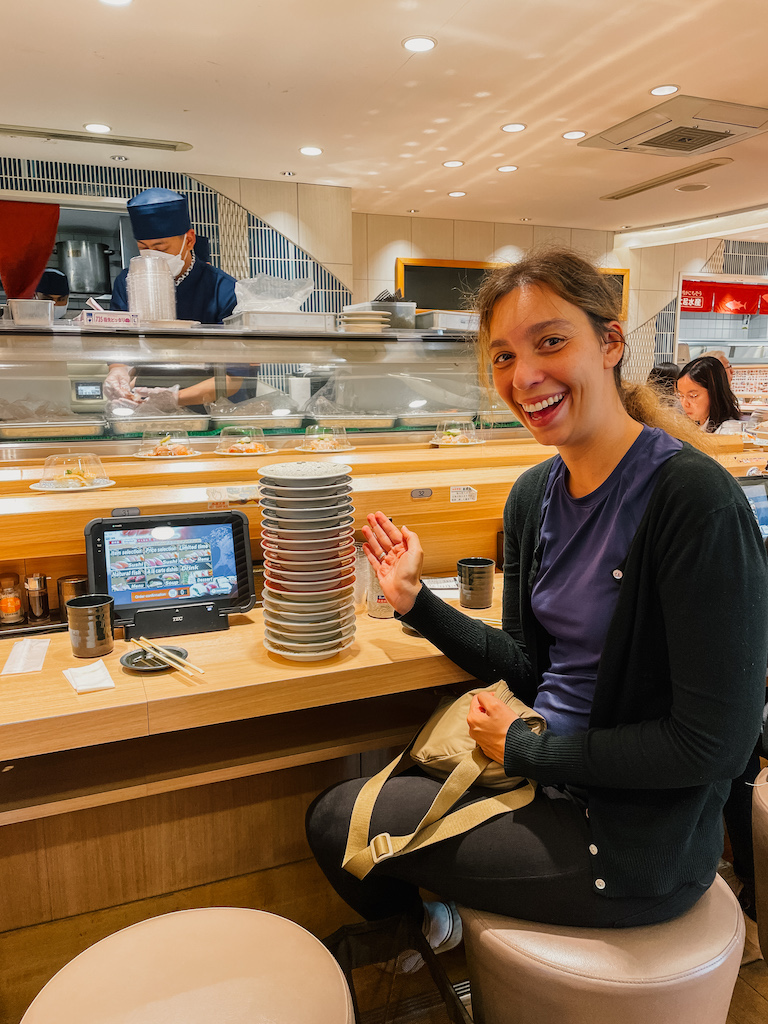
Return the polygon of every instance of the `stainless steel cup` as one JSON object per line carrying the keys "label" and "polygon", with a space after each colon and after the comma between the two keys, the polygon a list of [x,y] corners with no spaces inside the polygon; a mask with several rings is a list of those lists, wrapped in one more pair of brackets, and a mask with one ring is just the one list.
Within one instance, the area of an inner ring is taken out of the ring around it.
{"label": "stainless steel cup", "polygon": [[70,600],[87,594],[88,586],[87,576],[76,574],[61,576],[57,580],[58,601],[59,615],[62,621],[66,621],[66,603]]}
{"label": "stainless steel cup", "polygon": [[111,652],[114,647],[113,629],[114,613],[114,599],[110,596],[96,594],[75,598],[65,603],[72,651],[75,657],[84,658],[98,658]]}
{"label": "stainless steel cup", "polygon": [[485,609],[491,607],[493,600],[493,587],[495,568],[495,563],[492,559],[484,558],[464,558],[457,561],[457,573],[459,580],[460,606],[473,609]]}

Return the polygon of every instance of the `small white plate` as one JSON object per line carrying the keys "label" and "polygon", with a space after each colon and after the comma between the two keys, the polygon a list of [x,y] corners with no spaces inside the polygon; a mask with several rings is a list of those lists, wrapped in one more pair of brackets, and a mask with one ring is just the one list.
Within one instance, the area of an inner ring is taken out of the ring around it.
{"label": "small white plate", "polygon": [[290,593],[303,594],[326,593],[340,590],[354,581],[354,568],[352,572],[339,576],[333,576],[304,582],[295,580],[291,580],[265,572],[265,578],[274,587],[279,587]]}
{"label": "small white plate", "polygon": [[325,618],[317,618],[310,620],[303,620],[295,617],[289,618],[267,609],[264,615],[265,621],[269,622],[271,629],[283,629],[289,636],[298,634],[316,636],[318,632],[324,633],[341,631],[349,626],[355,620],[355,611],[351,610],[334,617],[333,613],[325,613]]}
{"label": "small white plate", "polygon": [[330,531],[331,536],[320,538],[307,537],[300,539],[292,539],[288,537],[279,537],[268,527],[262,529],[262,536],[271,546],[291,551],[304,551],[325,550],[330,547],[341,547],[350,542],[354,534],[354,527],[351,525],[338,531]]}
{"label": "small white plate", "polygon": [[315,652],[335,647],[353,637],[355,633],[355,626],[353,622],[350,626],[330,632],[329,638],[324,640],[316,639],[311,641],[307,634],[307,639],[298,634],[287,635],[275,630],[265,629],[264,637],[271,642],[283,646],[296,653]]}
{"label": "small white plate", "polygon": [[324,582],[330,583],[354,576],[354,563],[320,570],[294,571],[284,571],[279,568],[266,567],[265,572],[265,577],[280,583],[284,582],[308,586]]}
{"label": "small white plate", "polygon": [[430,446],[435,447],[446,448],[461,449],[473,446],[481,445],[486,443],[485,439],[478,440],[460,443],[450,442],[446,443],[430,441]]}
{"label": "small white plate", "polygon": [[257,452],[256,451],[246,452],[229,452],[216,450],[212,453],[220,456],[237,457],[241,457],[254,456],[259,457],[276,453],[277,449],[267,449],[269,450]]}
{"label": "small white plate", "polygon": [[332,520],[354,513],[355,508],[348,499],[338,504],[324,506],[296,507],[275,506],[269,498],[262,498],[259,503],[263,511],[263,516],[281,521],[293,529],[296,522]]}
{"label": "small white plate", "polygon": [[292,463],[272,464],[257,470],[260,476],[267,478],[264,482],[271,481],[278,485],[293,485],[301,487],[341,482],[336,478],[350,474],[352,467],[347,465],[328,463],[306,462],[294,462]]}
{"label": "small white plate", "polygon": [[336,494],[345,494],[351,492],[351,476],[341,476],[335,483],[311,485],[296,484],[291,486],[278,486],[270,484],[265,476],[260,485],[263,494],[273,497],[284,497],[298,499],[308,499],[318,497],[332,496]]}
{"label": "small white plate", "polygon": [[105,489],[115,485],[117,481],[109,480],[105,483],[101,484],[91,484],[74,487],[52,487],[43,485],[42,482],[30,484],[30,489],[37,491],[54,493],[60,493],[77,492],[89,490]]}
{"label": "small white plate", "polygon": [[326,508],[330,507],[335,503],[352,500],[350,496],[352,490],[351,486],[340,490],[339,493],[326,495],[317,495],[306,497],[294,497],[276,496],[267,492],[267,488],[261,487],[261,501],[264,506],[276,509],[304,509],[321,507]]}
{"label": "small white plate", "polygon": [[321,540],[345,536],[353,529],[354,520],[352,516],[345,516],[324,526],[316,525],[327,521],[323,520],[314,520],[296,521],[296,526],[291,528],[285,526],[285,521],[272,519],[271,517],[263,516],[263,532],[266,532],[268,539],[275,535],[278,540]]}
{"label": "small white plate", "polygon": [[173,455],[167,456],[136,453],[134,457],[145,459],[152,459],[158,461],[168,461],[200,456],[204,453],[196,450],[191,450],[187,455]]}
{"label": "small white plate", "polygon": [[268,552],[264,562],[264,566],[278,573],[296,577],[310,573],[319,572],[325,570],[338,570],[354,565],[355,558],[353,553],[329,559],[303,562],[290,561],[273,556]]}
{"label": "small white plate", "polygon": [[296,550],[293,546],[286,548],[286,542],[282,541],[275,542],[271,540],[262,539],[262,547],[265,557],[288,564],[299,566],[308,562],[330,560],[337,560],[354,554],[354,541],[350,538],[335,545],[324,548],[318,548],[313,544],[307,547]]}
{"label": "small white plate", "polygon": [[273,644],[266,639],[264,641],[264,647],[271,653],[281,656],[287,660],[299,662],[307,662],[325,660],[329,659],[346,650],[354,643],[354,637],[351,637],[348,641],[334,648],[319,652],[296,653]]}
{"label": "small white plate", "polygon": [[264,584],[264,588],[272,595],[283,600],[301,603],[326,602],[330,600],[344,598],[353,594],[354,586],[350,584],[341,587],[312,591],[293,591],[271,583],[268,579]]}
{"label": "small white plate", "polygon": [[351,597],[329,602],[284,602],[276,599],[270,594],[264,601],[264,611],[288,620],[307,623],[312,623],[325,621],[330,617],[342,618],[349,614],[354,614],[354,606],[351,602]]}

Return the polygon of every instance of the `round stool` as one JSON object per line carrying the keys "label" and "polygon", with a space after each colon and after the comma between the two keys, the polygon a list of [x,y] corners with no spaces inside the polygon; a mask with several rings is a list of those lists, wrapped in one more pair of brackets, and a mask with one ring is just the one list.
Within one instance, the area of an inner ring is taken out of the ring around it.
{"label": "round stool", "polygon": [[348,988],[339,965],[318,939],[293,922],[265,912],[239,908],[205,908],[177,912],[145,920],[113,934],[92,945],[60,970],[39,993],[22,1019],[22,1024],[128,1024],[173,1024],[216,1024],[253,1024],[259,1020],[275,1024],[351,1024],[354,1020]]}
{"label": "round stool", "polygon": [[764,958],[768,958],[768,769],[763,769],[756,779],[752,799],[752,823],[758,935],[760,947]]}
{"label": "round stool", "polygon": [[475,1024],[630,1024],[725,1024],[744,946],[745,927],[739,903],[720,876],[692,909],[674,920],[662,924],[623,929],[570,928],[539,924],[461,908]]}

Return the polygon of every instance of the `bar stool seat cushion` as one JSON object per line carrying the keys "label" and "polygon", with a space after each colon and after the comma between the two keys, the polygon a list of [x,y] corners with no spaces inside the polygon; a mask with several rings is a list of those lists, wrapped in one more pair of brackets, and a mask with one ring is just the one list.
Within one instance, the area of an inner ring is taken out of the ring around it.
{"label": "bar stool seat cushion", "polygon": [[295,923],[271,914],[246,908],[202,908],[168,914],[137,923],[96,942],[59,971],[39,993],[22,1019],[22,1024],[216,1024],[352,1024],[354,1019],[348,987],[339,965],[318,939]]}
{"label": "bar stool seat cushion", "polygon": [[461,908],[475,1024],[564,1024],[725,1024],[738,971],[746,932],[738,901],[720,876],[692,909],[669,923],[624,929],[572,928],[544,925]]}

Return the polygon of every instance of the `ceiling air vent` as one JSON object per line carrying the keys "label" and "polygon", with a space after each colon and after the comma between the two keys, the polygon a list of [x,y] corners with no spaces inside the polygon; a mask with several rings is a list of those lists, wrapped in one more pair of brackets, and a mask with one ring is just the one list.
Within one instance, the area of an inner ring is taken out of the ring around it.
{"label": "ceiling air vent", "polygon": [[686,154],[705,154],[745,140],[768,130],[768,109],[687,96],[677,96],[578,143],[582,146],[618,152],[628,152],[677,157]]}

